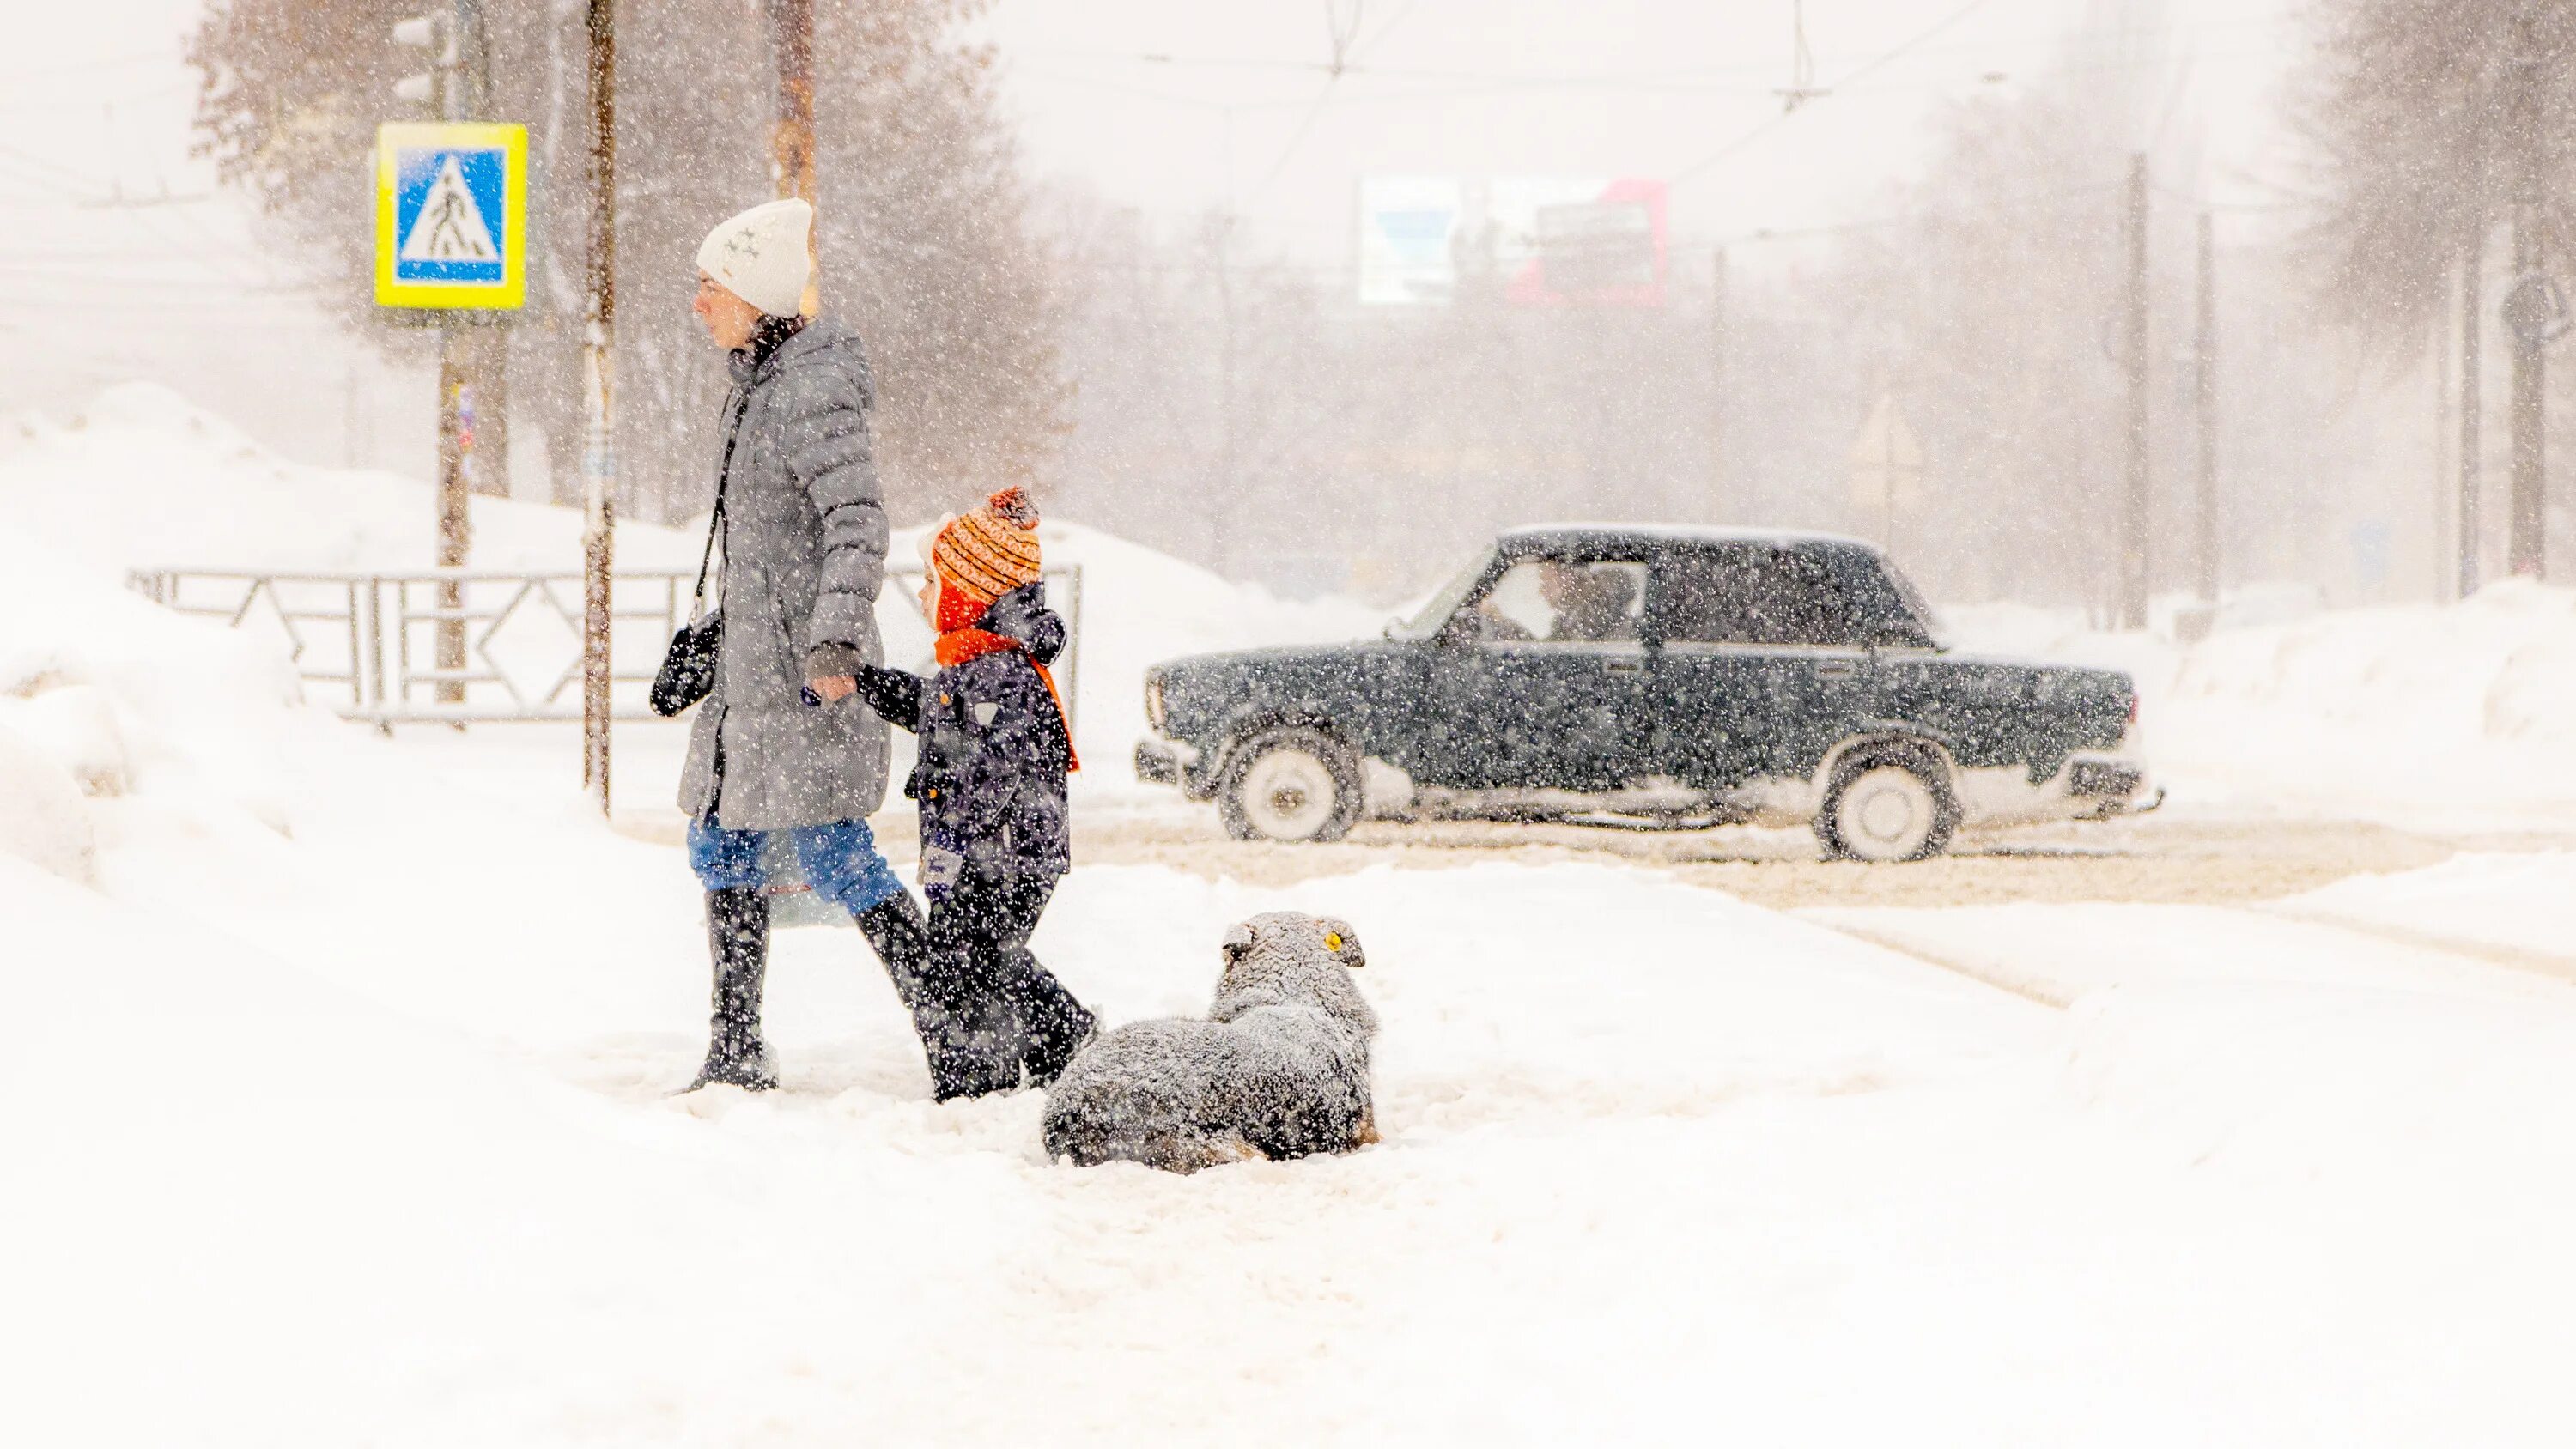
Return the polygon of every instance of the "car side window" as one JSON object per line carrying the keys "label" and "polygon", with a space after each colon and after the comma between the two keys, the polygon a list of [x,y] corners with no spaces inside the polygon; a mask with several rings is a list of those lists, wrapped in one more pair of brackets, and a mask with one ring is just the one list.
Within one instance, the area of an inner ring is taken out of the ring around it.
{"label": "car side window", "polygon": [[1530,559],[1514,564],[1499,578],[1470,613],[1478,640],[1500,643],[1640,643],[1647,567],[1635,562],[1572,562],[1550,559]]}
{"label": "car side window", "polygon": [[1663,634],[1667,642],[1786,646],[1859,647],[1863,641],[1858,621],[1823,560],[1801,550],[1746,545],[1670,557],[1661,567]]}

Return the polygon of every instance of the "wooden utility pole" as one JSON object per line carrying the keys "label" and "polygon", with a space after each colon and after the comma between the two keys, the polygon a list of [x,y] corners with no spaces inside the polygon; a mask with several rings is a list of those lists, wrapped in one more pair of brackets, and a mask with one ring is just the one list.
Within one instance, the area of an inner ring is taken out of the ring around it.
{"label": "wooden utility pole", "polygon": [[[775,114],[771,142],[775,191],[778,198],[796,197],[817,205],[815,162],[813,41],[814,0],[768,0],[767,9],[777,76]],[[809,230],[809,257],[815,262],[799,307],[810,318],[819,308],[819,222]]]}
{"label": "wooden utility pole", "polygon": [[615,472],[613,414],[615,143],[615,0],[587,0],[588,70],[591,110],[588,152],[591,188],[585,270],[584,378],[588,413],[584,449],[584,624],[583,651],[584,781],[605,816],[610,808],[611,623]]}
{"label": "wooden utility pole", "polygon": [[2482,587],[2482,501],[2481,497],[2482,403],[2482,269],[2484,246],[2484,222],[2473,222],[2463,266],[2461,297],[2460,427],[2458,505],[2458,591],[2463,600]]}
{"label": "wooden utility pole", "polygon": [[2196,525],[2195,574],[2199,599],[2212,606],[2218,602],[2221,586],[2221,538],[2217,459],[2217,392],[2216,369],[2217,339],[2213,217],[2206,209],[2198,216],[2195,372],[2196,433]]}
{"label": "wooden utility pole", "polygon": [[2119,628],[2142,629],[2147,626],[2150,583],[2149,331],[2148,324],[2148,177],[2146,156],[2141,152],[2132,156],[2128,188],[2128,269],[2126,302],[2127,462],[2120,532],[2119,592]]}
{"label": "wooden utility pole", "polygon": [[1727,344],[1729,261],[1725,247],[1718,246],[1713,256],[1710,352],[1711,383],[1709,427],[1710,515],[1723,522],[1730,516],[1732,501],[1728,492],[1727,463]]}
{"label": "wooden utility pole", "polygon": [[2522,305],[2507,307],[2511,350],[2511,458],[2508,566],[2516,576],[2541,577],[2545,567],[2545,355],[2548,285],[2541,273],[2538,107],[2539,64],[2528,5],[2516,14],[2513,96],[2507,133],[2515,153],[2512,234],[2515,297]]}

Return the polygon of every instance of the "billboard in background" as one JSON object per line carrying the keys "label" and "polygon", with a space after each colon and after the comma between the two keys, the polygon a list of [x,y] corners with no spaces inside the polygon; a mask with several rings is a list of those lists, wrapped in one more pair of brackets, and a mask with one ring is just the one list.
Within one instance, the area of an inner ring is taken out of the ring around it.
{"label": "billboard in background", "polygon": [[1454,298],[1460,273],[1458,249],[1463,229],[1464,183],[1453,177],[1372,177],[1361,181],[1359,260],[1359,300],[1366,305],[1448,304]]}
{"label": "billboard in background", "polygon": [[1666,267],[1665,184],[1657,180],[1511,177],[1484,179],[1388,176],[1364,178],[1360,185],[1359,300],[1366,305],[1445,305],[1470,296],[1490,296],[1515,306],[1661,307]]}

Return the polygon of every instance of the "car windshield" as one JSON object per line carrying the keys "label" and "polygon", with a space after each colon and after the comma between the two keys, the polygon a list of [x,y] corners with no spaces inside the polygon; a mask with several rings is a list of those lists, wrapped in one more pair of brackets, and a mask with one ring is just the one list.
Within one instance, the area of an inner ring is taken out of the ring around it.
{"label": "car windshield", "polygon": [[1478,555],[1461,571],[1432,595],[1426,604],[1409,619],[1401,622],[1395,631],[1398,636],[1413,639],[1429,639],[1454,614],[1467,595],[1484,576],[1492,560],[1492,553],[1488,551]]}

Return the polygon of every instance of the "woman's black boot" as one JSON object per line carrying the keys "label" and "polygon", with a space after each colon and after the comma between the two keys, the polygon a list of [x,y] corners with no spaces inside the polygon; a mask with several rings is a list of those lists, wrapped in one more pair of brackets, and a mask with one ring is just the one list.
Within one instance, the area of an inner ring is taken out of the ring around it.
{"label": "woman's black boot", "polygon": [[707,902],[713,974],[712,1017],[708,1056],[688,1091],[711,1085],[731,1085],[756,1092],[777,1086],[774,1062],[761,1034],[761,1009],[770,923],[768,900],[758,889],[725,889],[708,893]]}

